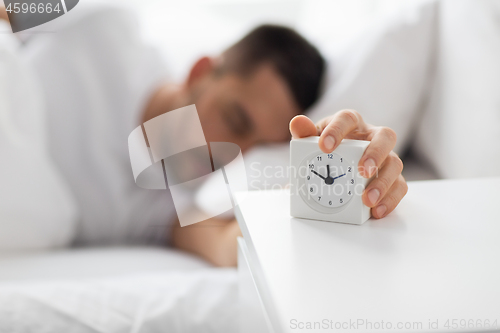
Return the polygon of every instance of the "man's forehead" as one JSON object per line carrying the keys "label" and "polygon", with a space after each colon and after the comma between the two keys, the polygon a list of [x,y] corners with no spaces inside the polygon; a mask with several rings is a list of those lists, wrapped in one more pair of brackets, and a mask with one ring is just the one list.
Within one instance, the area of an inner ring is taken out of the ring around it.
{"label": "man's forehead", "polygon": [[300,112],[300,110],[290,89],[287,83],[272,65],[268,64],[262,64],[254,70],[247,80],[246,89],[248,89],[248,94],[257,100],[262,107],[269,107],[281,109],[282,113],[286,116],[292,116]]}
{"label": "man's forehead", "polygon": [[279,74],[272,65],[264,64],[255,69],[252,75],[247,78],[245,86],[245,92],[243,92],[246,106],[252,114],[252,117],[259,127],[265,131],[265,136],[273,136],[273,139],[277,141],[286,139],[288,134],[288,123],[292,117],[301,112],[292,94],[290,89],[283,78]]}

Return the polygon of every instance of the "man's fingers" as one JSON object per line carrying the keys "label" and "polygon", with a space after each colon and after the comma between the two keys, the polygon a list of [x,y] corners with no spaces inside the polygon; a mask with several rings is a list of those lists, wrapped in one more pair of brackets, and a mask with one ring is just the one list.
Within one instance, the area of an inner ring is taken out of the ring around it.
{"label": "man's fingers", "polygon": [[376,178],[371,181],[366,188],[363,194],[363,201],[367,207],[375,207],[387,194],[394,183],[398,178],[401,173],[403,166],[401,161],[397,155],[393,152],[391,152],[384,163],[383,167],[381,169]]}
{"label": "man's fingers", "polygon": [[320,133],[319,146],[322,151],[326,153],[330,153],[339,145],[343,138],[356,129],[361,125],[364,125],[361,117],[355,110],[343,110],[330,117],[324,119],[318,123],[318,129]]}
{"label": "man's fingers", "polygon": [[358,168],[361,174],[366,178],[373,176],[377,170],[380,167],[394,147],[397,139],[396,134],[392,129],[385,127],[374,128],[374,133],[372,139],[359,163]]}
{"label": "man's fingers", "polygon": [[378,219],[386,216],[393,211],[408,191],[408,187],[406,182],[402,175],[399,175],[398,179],[395,181],[385,196],[376,207],[372,208],[372,216]]}
{"label": "man's fingers", "polygon": [[289,128],[293,138],[302,138],[312,136],[318,136],[318,131],[315,125],[307,116],[300,115],[293,118],[290,122]]}

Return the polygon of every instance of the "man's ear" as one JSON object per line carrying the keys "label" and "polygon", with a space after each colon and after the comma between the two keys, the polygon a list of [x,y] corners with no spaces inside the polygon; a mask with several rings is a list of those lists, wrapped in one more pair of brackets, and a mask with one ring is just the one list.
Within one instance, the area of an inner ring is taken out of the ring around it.
{"label": "man's ear", "polygon": [[214,68],[214,61],[212,58],[208,57],[202,57],[195,63],[191,69],[188,77],[186,82],[187,86],[191,86],[196,82],[207,75],[211,73]]}

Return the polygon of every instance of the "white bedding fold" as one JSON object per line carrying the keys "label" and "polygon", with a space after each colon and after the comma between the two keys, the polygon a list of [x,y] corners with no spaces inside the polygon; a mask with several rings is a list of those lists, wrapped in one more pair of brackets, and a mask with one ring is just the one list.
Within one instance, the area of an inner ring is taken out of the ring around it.
{"label": "white bedding fold", "polygon": [[76,209],[72,196],[56,170],[49,156],[46,143],[45,113],[43,99],[36,81],[30,69],[19,60],[19,42],[15,36],[9,33],[10,27],[4,22],[0,22],[0,84],[0,250],[18,250],[51,248],[66,245],[72,241],[75,227]]}
{"label": "white bedding fold", "polygon": [[13,283],[0,285],[0,332],[116,332],[184,332],[188,333],[219,332],[237,332],[237,275],[235,269],[219,269],[211,268],[206,269],[146,274],[116,278],[43,282]]}

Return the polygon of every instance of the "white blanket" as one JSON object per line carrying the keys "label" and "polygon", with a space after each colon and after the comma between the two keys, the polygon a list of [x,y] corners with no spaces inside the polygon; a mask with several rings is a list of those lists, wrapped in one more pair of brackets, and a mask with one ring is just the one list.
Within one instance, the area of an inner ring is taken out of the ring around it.
{"label": "white blanket", "polygon": [[195,333],[210,332],[235,332],[237,325],[237,287],[235,271],[230,269],[209,269],[203,270],[169,272],[116,278],[85,280],[43,282],[6,285],[0,286],[0,332],[137,332],[191,332]]}
{"label": "white blanket", "polygon": [[194,257],[178,251],[158,248],[109,248],[103,249],[69,250],[28,256],[0,257],[0,332],[18,333],[23,332],[174,332],[237,332],[237,275],[235,269],[217,269]]}

